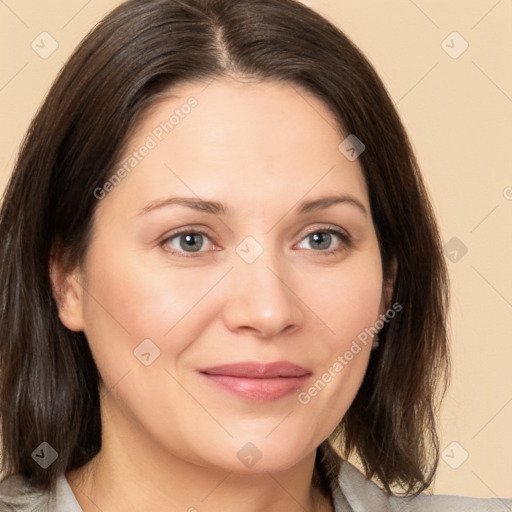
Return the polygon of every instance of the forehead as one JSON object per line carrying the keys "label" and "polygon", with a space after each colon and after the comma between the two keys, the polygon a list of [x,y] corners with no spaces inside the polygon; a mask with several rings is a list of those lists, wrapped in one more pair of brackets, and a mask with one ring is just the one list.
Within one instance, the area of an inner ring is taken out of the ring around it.
{"label": "forehead", "polygon": [[339,147],[345,136],[341,131],[333,114],[320,99],[294,85],[282,82],[217,79],[209,82],[192,82],[173,88],[168,95],[153,105],[138,122],[117,165],[126,164],[133,154],[145,146],[151,147],[130,171],[128,180],[133,188],[152,196],[177,192],[200,197],[215,197],[227,203],[250,201],[263,207],[270,197],[280,197],[287,203],[307,196],[328,192],[350,193],[358,196],[368,207],[365,181],[360,162],[348,160]]}

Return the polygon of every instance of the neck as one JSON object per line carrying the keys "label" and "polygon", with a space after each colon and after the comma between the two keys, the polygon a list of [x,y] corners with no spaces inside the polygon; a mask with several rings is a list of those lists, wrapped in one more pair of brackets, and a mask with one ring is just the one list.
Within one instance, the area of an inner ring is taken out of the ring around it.
{"label": "neck", "polygon": [[273,473],[265,472],[245,474],[196,464],[163,450],[161,446],[157,446],[137,429],[134,423],[123,421],[115,414],[102,410],[102,448],[96,457],[85,465],[65,474],[76,498],[84,512],[108,512],[120,510],[172,510],[187,512],[229,512],[234,511],[255,512],[300,511],[329,512],[333,510],[330,496],[326,496],[312,486],[312,479],[315,456],[314,452],[287,470]]}

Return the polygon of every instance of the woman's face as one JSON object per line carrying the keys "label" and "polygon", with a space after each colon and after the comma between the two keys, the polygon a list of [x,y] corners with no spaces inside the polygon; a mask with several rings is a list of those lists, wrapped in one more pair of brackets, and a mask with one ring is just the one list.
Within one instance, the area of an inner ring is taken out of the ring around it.
{"label": "woman's face", "polygon": [[105,386],[101,402],[111,429],[122,433],[129,443],[205,466],[215,466],[231,471],[274,471],[287,469],[307,457],[327,438],[347,411],[363,379],[371,349],[371,339],[361,343],[365,329],[372,327],[385,310],[380,254],[361,165],[338,149],[342,138],[330,111],[316,97],[283,83],[218,81],[182,85],[145,115],[131,137],[117,168],[125,170],[94,194],[99,197],[91,242],[82,268],[77,270],[76,294],[61,311],[62,320],[68,327],[85,332]]}

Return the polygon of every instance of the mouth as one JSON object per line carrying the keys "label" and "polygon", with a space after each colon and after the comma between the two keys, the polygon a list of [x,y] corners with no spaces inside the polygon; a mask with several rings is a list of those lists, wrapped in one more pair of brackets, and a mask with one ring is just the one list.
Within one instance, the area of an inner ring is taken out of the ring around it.
{"label": "mouth", "polygon": [[311,371],[289,362],[282,361],[268,363],[252,362],[245,362],[209,367],[198,370],[201,375],[212,385],[218,389],[231,393],[248,400],[257,401],[274,401],[291,394],[303,387],[311,376]]}

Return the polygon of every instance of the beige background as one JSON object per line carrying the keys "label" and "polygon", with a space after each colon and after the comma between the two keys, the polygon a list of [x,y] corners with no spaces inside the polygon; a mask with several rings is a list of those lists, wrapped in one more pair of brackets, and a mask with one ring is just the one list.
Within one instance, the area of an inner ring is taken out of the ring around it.
{"label": "beige background", "polygon": [[[512,2],[508,0],[311,0],[304,2],[321,12],[335,23],[364,51],[384,81],[410,134],[439,217],[444,241],[450,241],[448,256],[459,261],[449,261],[453,293],[452,323],[454,371],[452,384],[441,415],[443,457],[434,489],[438,493],[463,494],[478,496],[512,496],[512,387],[510,369],[512,358],[512,176],[509,152],[512,139]],[[113,0],[0,0],[1,67],[0,78],[1,139],[0,162],[0,191],[4,188],[13,166],[16,152],[27,126],[57,73],[74,47],[101,17],[120,2]],[[42,45],[40,34],[47,31],[58,43],[58,49],[45,60],[31,48],[32,40]],[[464,40],[470,45],[461,55],[453,59],[465,46]],[[469,250],[462,256],[462,244]]]}

